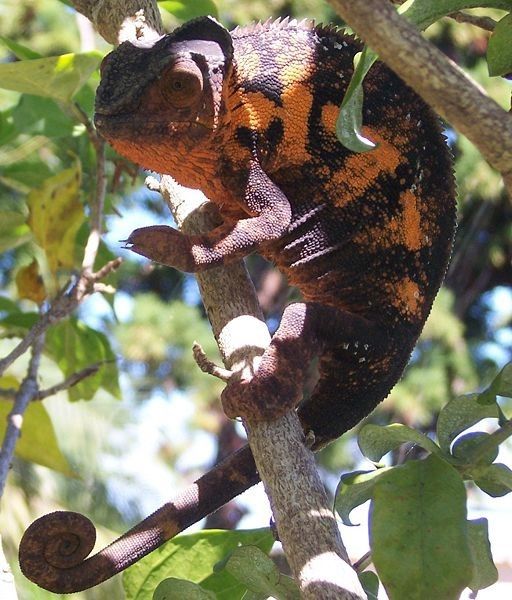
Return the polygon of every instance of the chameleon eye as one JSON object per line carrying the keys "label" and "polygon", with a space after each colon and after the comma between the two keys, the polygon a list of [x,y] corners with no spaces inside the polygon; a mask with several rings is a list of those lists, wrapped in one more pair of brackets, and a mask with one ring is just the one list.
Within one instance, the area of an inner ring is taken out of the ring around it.
{"label": "chameleon eye", "polygon": [[176,64],[170,72],[166,84],[166,96],[170,103],[176,108],[185,108],[195,103],[203,88],[203,84],[202,73],[195,63],[191,62],[183,64]]}

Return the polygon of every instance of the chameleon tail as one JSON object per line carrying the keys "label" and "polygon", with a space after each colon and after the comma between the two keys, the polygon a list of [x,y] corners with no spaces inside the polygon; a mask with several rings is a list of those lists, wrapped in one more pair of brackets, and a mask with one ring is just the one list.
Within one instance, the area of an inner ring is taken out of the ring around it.
{"label": "chameleon tail", "polygon": [[25,576],[41,587],[53,592],[63,594],[77,592],[94,586],[117,574],[160,546],[166,541],[214,511],[259,481],[251,451],[245,446],[211,469],[172,501],[167,503],[98,553],[87,558],[95,543],[96,531],[91,521],[79,513],[60,511],[43,516],[30,525],[24,534],[20,544],[19,555],[21,569]]}

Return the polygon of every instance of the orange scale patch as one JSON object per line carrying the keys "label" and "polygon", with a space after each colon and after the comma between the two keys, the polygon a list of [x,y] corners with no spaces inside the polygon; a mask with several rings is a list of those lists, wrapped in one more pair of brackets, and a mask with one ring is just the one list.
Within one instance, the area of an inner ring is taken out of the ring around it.
{"label": "orange scale patch", "polygon": [[421,232],[421,217],[418,208],[416,197],[409,189],[401,194],[400,201],[403,208],[402,219],[402,227],[404,240],[404,244],[410,251],[417,251],[422,247]]}
{"label": "orange scale patch", "polygon": [[401,151],[377,132],[368,127],[363,127],[362,131],[363,135],[378,145],[374,150],[367,152],[354,154],[348,157],[345,163],[345,168],[348,172],[348,176],[353,183],[357,186],[357,190],[362,192],[374,184],[375,180],[383,173],[389,174],[394,173],[396,169],[403,159],[403,155]]}
{"label": "orange scale patch", "polygon": [[394,296],[392,303],[401,313],[408,317],[420,318],[424,300],[423,296],[417,283],[409,278],[406,277],[393,286]]}
{"label": "orange scale patch", "polygon": [[313,101],[313,95],[305,84],[297,84],[285,89],[282,95],[283,105],[276,110],[277,116],[281,118],[284,125],[284,133],[282,145],[282,149],[283,155],[291,158],[294,163],[302,164],[311,158],[306,149],[308,138],[308,131],[304,124],[308,122],[308,118],[310,113]]}

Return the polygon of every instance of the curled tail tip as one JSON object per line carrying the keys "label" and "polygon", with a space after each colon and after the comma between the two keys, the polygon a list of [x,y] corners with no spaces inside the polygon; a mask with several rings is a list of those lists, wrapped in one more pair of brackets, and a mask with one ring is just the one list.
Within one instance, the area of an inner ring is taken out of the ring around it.
{"label": "curled tail tip", "polygon": [[19,561],[21,570],[26,577],[44,589],[57,593],[67,593],[76,591],[79,584],[77,577],[84,561],[93,549],[96,538],[96,530],[91,521],[79,513],[62,511],[58,511],[43,516],[32,523],[25,532],[21,540],[19,550]]}

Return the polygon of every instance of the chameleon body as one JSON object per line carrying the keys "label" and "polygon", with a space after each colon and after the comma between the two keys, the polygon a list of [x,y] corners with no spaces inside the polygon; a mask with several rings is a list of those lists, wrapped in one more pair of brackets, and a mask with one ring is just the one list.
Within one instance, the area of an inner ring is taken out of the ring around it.
{"label": "chameleon body", "polygon": [[[100,133],[117,151],[147,169],[170,174],[184,186],[201,189],[218,207],[223,223],[208,234],[188,236],[166,226],[134,230],[128,241],[132,250],[159,262],[187,271],[199,271],[258,251],[273,262],[300,291],[304,300],[288,306],[252,380],[230,381],[221,397],[227,415],[270,420],[297,406],[305,430],[314,432],[315,448],[321,447],[358,423],[385,397],[401,375],[430,310],[448,263],[455,223],[454,189],[450,157],[435,114],[391,71],[379,62],[371,69],[364,82],[363,134],[378,145],[372,152],[354,153],[343,146],[334,134],[338,111],[353,71],[353,58],[360,45],[334,28],[279,20],[227,31],[212,19],[202,18],[184,25],[146,49],[125,42],[105,59],[97,96],[95,122]],[[25,535],[20,551],[23,572],[42,586],[62,593],[83,589],[111,576],[258,481],[250,450],[246,447],[213,469],[177,498],[97,555],[82,562],[89,550],[85,550],[72,567],[69,558],[40,561],[49,527],[58,541],[61,530],[81,534],[83,516],[55,513],[36,521]],[[302,387],[308,364],[318,355],[319,381],[310,398],[302,399]]]}

